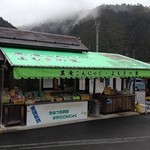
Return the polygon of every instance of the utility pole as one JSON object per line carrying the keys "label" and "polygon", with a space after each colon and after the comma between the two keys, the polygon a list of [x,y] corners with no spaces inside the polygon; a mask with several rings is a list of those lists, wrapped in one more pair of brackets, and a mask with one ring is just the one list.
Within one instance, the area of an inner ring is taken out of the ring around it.
{"label": "utility pole", "polygon": [[135,57],[135,53],[133,48],[133,55],[132,53],[133,57],[134,59]]}
{"label": "utility pole", "polygon": [[96,52],[100,51],[99,50],[99,33],[100,21],[96,19],[95,21],[96,33]]}

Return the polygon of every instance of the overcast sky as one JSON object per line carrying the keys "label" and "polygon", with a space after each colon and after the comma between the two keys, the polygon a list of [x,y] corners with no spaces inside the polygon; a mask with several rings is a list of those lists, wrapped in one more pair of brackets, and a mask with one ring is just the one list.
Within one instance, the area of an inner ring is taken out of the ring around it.
{"label": "overcast sky", "polygon": [[129,4],[137,4],[139,3],[145,6],[150,6],[150,0],[0,0],[0,17],[1,17],[11,23],[15,26],[19,26],[24,25],[31,24],[35,22],[41,22],[47,19],[56,19],[61,16],[67,15],[80,10],[87,9],[91,9],[102,4],[120,4],[124,3]]}

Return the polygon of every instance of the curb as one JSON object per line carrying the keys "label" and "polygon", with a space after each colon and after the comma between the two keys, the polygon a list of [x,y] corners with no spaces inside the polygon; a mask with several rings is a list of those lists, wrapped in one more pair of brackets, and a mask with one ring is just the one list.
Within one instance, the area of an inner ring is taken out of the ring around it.
{"label": "curb", "polygon": [[6,132],[6,128],[0,125],[0,134]]}
{"label": "curb", "polygon": [[114,118],[125,117],[140,115],[143,113],[133,112],[123,112],[119,113],[105,115],[93,116],[90,116],[86,119],[79,120],[69,121],[57,123],[49,124],[49,123],[41,125],[27,126],[20,126],[8,127],[4,128],[3,126],[2,133],[7,132],[14,132],[27,130],[36,129],[44,128],[49,127],[61,126],[62,125],[67,125],[71,124],[80,123],[92,121],[101,120]]}

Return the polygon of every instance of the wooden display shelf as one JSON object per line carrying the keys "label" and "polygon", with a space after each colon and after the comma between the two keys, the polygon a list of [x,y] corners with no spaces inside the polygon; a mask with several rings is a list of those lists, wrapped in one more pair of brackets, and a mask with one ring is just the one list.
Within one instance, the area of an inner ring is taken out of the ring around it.
{"label": "wooden display shelf", "polygon": [[16,125],[24,125],[25,123],[25,105],[23,104],[18,104],[8,103],[4,103],[3,106],[3,121],[5,126]]}
{"label": "wooden display shelf", "polygon": [[117,112],[130,111],[134,111],[135,109],[135,95],[118,95],[114,96],[106,96],[104,97],[106,98],[102,99],[101,104],[101,110],[100,108],[101,113],[105,114],[110,113]]}

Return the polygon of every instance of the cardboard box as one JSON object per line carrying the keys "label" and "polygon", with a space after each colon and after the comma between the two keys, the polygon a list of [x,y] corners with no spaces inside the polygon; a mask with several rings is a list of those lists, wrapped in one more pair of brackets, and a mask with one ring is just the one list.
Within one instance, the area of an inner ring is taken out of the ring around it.
{"label": "cardboard box", "polygon": [[81,100],[90,100],[90,95],[88,94],[80,94]]}
{"label": "cardboard box", "polygon": [[58,103],[59,102],[63,101],[63,98],[61,97],[55,97],[55,99]]}
{"label": "cardboard box", "polygon": [[14,100],[14,104],[24,104],[26,102],[23,100]]}
{"label": "cardboard box", "polygon": [[104,94],[106,95],[110,95],[111,93],[111,87],[104,87]]}

